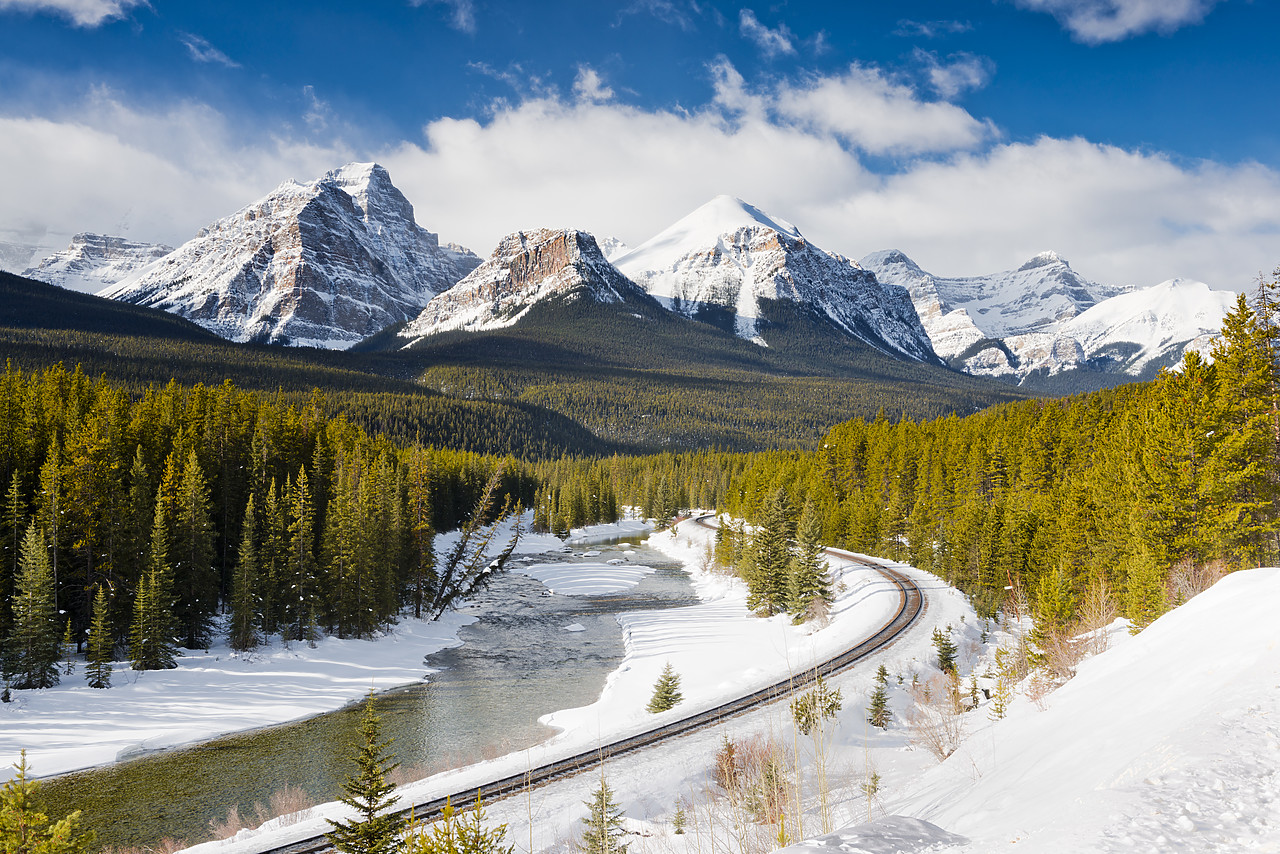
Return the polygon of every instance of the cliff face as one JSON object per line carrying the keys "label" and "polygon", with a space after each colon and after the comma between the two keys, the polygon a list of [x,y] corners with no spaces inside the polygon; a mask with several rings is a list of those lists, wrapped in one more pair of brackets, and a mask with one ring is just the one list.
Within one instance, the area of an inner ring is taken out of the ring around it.
{"label": "cliff face", "polygon": [[288,181],[259,201],[201,230],[193,240],[102,294],[109,297],[175,312],[230,340],[344,348],[390,325],[412,318],[436,294],[447,289],[477,266],[480,259],[461,247],[441,246],[437,236],[416,225],[411,204],[392,184],[386,170],[376,164],[350,164],[306,185]]}
{"label": "cliff face", "polygon": [[452,288],[431,300],[418,316],[398,333],[408,347],[425,337],[449,330],[479,331],[506,327],[515,324],[536,304],[553,297],[569,300],[586,299],[601,303],[620,303],[629,295],[644,296],[605,259],[593,236],[585,232],[563,229],[541,229],[527,232],[517,232],[504,238],[488,259]]}
{"label": "cliff face", "polygon": [[174,250],[169,246],[131,241],[124,238],[90,233],[82,233],[74,236],[66,249],[48,256],[21,274],[27,277],[81,292],[96,292],[120,282]]}

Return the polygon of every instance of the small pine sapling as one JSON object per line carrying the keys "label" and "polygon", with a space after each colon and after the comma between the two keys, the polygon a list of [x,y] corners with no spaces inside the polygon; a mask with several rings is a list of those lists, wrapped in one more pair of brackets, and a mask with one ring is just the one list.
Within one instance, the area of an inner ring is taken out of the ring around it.
{"label": "small pine sapling", "polygon": [[821,721],[832,719],[842,708],[842,698],[840,689],[830,689],[820,677],[814,688],[793,700],[790,707],[796,727],[803,734],[807,736],[820,726]]}
{"label": "small pine sapling", "polygon": [[620,840],[627,834],[623,822],[623,812],[620,806],[615,802],[613,793],[604,777],[602,772],[600,784],[589,801],[585,802],[589,809],[589,814],[581,820],[585,828],[576,848],[584,854],[626,854],[628,845]]}
{"label": "small pine sapling", "polygon": [[92,848],[95,840],[92,832],[80,832],[78,828],[81,814],[78,810],[53,823],[37,806],[39,783],[29,778],[24,749],[18,762],[13,766],[17,773],[14,778],[0,786],[0,852],[19,854],[82,854]]}
{"label": "small pine sapling", "polygon": [[876,686],[871,698],[870,704],[867,710],[867,719],[870,724],[882,729],[886,729],[892,718],[892,713],[888,705],[888,698],[887,694],[889,674],[886,667],[882,664],[879,668],[875,678]]}
{"label": "small pine sapling", "polygon": [[667,711],[683,701],[683,696],[679,689],[680,678],[668,661],[655,685],[653,695],[646,708],[647,712],[656,714]]}
{"label": "small pine sapling", "polygon": [[514,845],[507,844],[507,827],[505,823],[491,829],[485,827],[486,816],[479,795],[472,810],[459,811],[447,801],[439,820],[428,827],[417,824],[410,827],[397,851],[401,854],[514,854]]}
{"label": "small pine sapling", "polygon": [[947,674],[954,674],[958,671],[956,661],[958,650],[950,635],[950,625],[945,632],[940,628],[935,628],[932,638],[937,655],[938,669]]}
{"label": "small pine sapling", "polygon": [[343,781],[341,802],[356,810],[358,818],[340,822],[327,819],[333,830],[326,836],[336,849],[344,854],[394,854],[397,850],[399,837],[405,823],[403,818],[388,812],[400,798],[392,794],[395,786],[387,780],[387,775],[398,766],[386,753],[390,742],[381,739],[381,722],[374,705],[374,697],[371,691],[367,698],[361,721],[355,756],[351,758],[358,770]]}
{"label": "small pine sapling", "polygon": [[687,826],[687,815],[682,802],[678,801],[672,819],[672,824],[674,835],[683,835]]}

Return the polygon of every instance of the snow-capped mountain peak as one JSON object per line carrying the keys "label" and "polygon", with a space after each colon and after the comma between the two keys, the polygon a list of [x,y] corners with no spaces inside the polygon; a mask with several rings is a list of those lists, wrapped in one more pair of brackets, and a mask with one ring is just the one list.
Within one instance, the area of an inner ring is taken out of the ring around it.
{"label": "snow-capped mountain peak", "polygon": [[502,239],[490,258],[452,288],[432,299],[417,317],[398,333],[408,347],[428,336],[452,330],[480,331],[504,328],[514,325],[539,303],[555,297],[567,300],[587,299],[599,303],[618,303],[633,295],[644,299],[644,295],[606,260],[592,234],[570,229],[540,229],[512,234]]}
{"label": "snow-capped mountain peak", "polygon": [[731,196],[717,196],[640,246],[615,260],[618,269],[669,308],[693,318],[709,313],[730,317],[737,336],[766,345],[762,330],[769,301],[789,301],[827,317],[838,329],[871,345],[914,359],[933,361],[935,357],[909,299],[897,288],[886,288],[855,262],[811,245],[794,225]]}
{"label": "snow-capped mountain peak", "polygon": [[415,316],[432,297],[452,286],[480,263],[480,259],[461,247],[441,246],[437,236],[416,224],[412,207],[382,166],[374,163],[350,163],[306,184],[288,180],[262,199],[202,229],[194,239],[101,295],[172,311],[230,339],[337,348],[346,347],[378,331]]}
{"label": "snow-capped mountain peak", "polygon": [[1014,270],[969,278],[943,278],[926,272],[899,250],[868,254],[861,262],[882,280],[903,287],[910,295],[938,355],[971,373],[1022,379],[1036,372],[1054,374],[1070,368],[1137,376],[1149,371],[1153,365],[1175,362],[1187,348],[1206,352],[1235,296],[1231,291],[1213,291],[1202,283],[1178,279],[1137,290],[1084,280],[1057,252],[1042,252]]}
{"label": "snow-capped mountain peak", "polygon": [[74,235],[67,248],[43,258],[39,263],[22,272],[24,276],[73,290],[85,292],[96,292],[119,282],[173,251],[170,246],[132,241],[125,238],[88,233],[81,233]]}

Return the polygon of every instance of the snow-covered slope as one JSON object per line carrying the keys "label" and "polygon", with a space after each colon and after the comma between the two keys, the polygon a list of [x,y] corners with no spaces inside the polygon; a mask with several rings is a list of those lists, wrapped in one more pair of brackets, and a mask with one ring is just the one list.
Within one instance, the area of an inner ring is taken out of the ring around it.
{"label": "snow-covered slope", "polygon": [[875,276],[847,258],[815,247],[790,223],[773,217],[738,199],[719,195],[647,242],[613,261],[618,269],[671,309],[692,317],[709,308],[721,309],[731,316],[738,336],[764,344],[761,300],[788,300],[814,310],[849,335],[912,359],[934,361],[933,349],[909,299],[900,289],[882,286]]}
{"label": "snow-covered slope", "polygon": [[228,339],[338,348],[346,347],[389,325],[413,318],[434,295],[446,290],[478,265],[480,259],[461,247],[440,244],[437,237],[416,224],[410,202],[397,190],[383,166],[354,162],[305,185],[288,180],[265,198],[209,226],[177,250],[102,293],[106,296],[177,313]]}
{"label": "snow-covered slope", "polygon": [[38,259],[50,250],[37,244],[20,242],[0,241],[0,271],[9,272],[19,274],[26,270]]}
{"label": "snow-covered slope", "polygon": [[170,246],[130,241],[124,238],[87,233],[75,234],[67,248],[43,258],[39,263],[22,272],[24,276],[73,290],[92,293],[117,283],[173,251]]}
{"label": "snow-covered slope", "polygon": [[839,845],[841,836],[877,840],[869,827],[856,835],[853,828],[785,850],[798,853],[899,850],[965,852],[1223,852],[1280,850],[1280,650],[1273,617],[1280,604],[1280,569],[1257,569],[1229,574],[1214,587],[1159,619],[1141,634],[1082,664],[1075,678],[1046,698],[1044,712],[1027,702],[998,722],[984,721],[948,760],[927,772],[912,790],[884,805],[887,812],[920,819],[968,841],[932,839],[936,847],[858,848]]}
{"label": "snow-covered slope", "polygon": [[1204,349],[1219,327],[1236,294],[1211,290],[1204,284],[1174,280],[1149,288],[1133,290],[1088,281],[1075,272],[1066,261],[1053,252],[1042,253],[1015,270],[969,278],[944,278],[928,273],[900,251],[890,250],[869,254],[860,263],[883,281],[906,289],[938,355],[969,373],[1019,379],[1038,372],[1052,374],[1071,369],[1138,375],[1155,363],[1176,361],[1187,348]]}
{"label": "snow-covered slope", "polygon": [[509,327],[519,321],[534,305],[553,297],[570,300],[587,299],[600,303],[621,303],[628,294],[644,298],[634,284],[619,273],[605,258],[592,235],[581,231],[561,229],[541,229],[511,234],[502,240],[490,258],[450,289],[432,299],[415,319],[397,334],[409,346],[428,336],[451,330],[481,331]]}

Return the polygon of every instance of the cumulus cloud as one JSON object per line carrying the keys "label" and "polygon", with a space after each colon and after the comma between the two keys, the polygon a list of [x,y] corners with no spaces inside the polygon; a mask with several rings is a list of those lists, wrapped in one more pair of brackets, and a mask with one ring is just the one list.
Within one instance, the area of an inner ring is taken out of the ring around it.
{"label": "cumulus cloud", "polygon": [[988,85],[996,67],[991,59],[964,52],[952,54],[943,61],[936,53],[917,48],[914,53],[914,58],[923,68],[930,86],[941,98],[951,100],[966,91],[980,89]]}
{"label": "cumulus cloud", "polygon": [[756,45],[766,58],[792,54],[796,52],[793,42],[793,37],[786,25],[781,23],[777,28],[771,29],[760,22],[752,10],[744,8],[740,12],[739,24],[740,32],[744,37]]}
{"label": "cumulus cloud", "polygon": [[202,37],[191,33],[184,33],[180,35],[180,39],[187,48],[193,60],[203,63],[214,63],[223,65],[230,68],[239,68],[240,64],[232,60],[224,53]]}
{"label": "cumulus cloud", "polygon": [[1170,33],[1182,27],[1200,23],[1220,0],[1014,0],[1022,8],[1051,14],[1077,39],[1090,45],[1117,41],[1148,32]]}
{"label": "cumulus cloud", "polygon": [[51,13],[67,18],[77,26],[96,27],[110,20],[123,17],[130,8],[148,5],[146,0],[0,0],[0,11],[20,11],[34,13]]}
{"label": "cumulus cloud", "polygon": [[473,0],[409,0],[410,5],[417,7],[425,5],[440,6],[446,7],[449,14],[449,24],[455,29],[470,34],[476,34],[477,28],[475,5]]}
{"label": "cumulus cloud", "polygon": [[574,94],[579,101],[597,103],[611,100],[614,95],[613,90],[605,84],[602,77],[596,70],[584,65],[579,65],[573,86]]}
{"label": "cumulus cloud", "polygon": [[991,123],[978,120],[962,108],[948,103],[924,101],[907,85],[893,81],[879,68],[855,63],[840,76],[819,77],[800,84],[785,83],[779,89],[772,104],[778,114],[817,133],[834,134],[853,147],[874,155],[910,155],[973,148],[996,134]]}
{"label": "cumulus cloud", "polygon": [[[926,102],[872,68],[855,66],[843,74],[752,90],[728,62],[716,68],[716,95],[707,105],[691,110],[650,110],[583,94],[604,89],[584,68],[575,96],[542,95],[511,104],[497,102],[483,119],[442,118],[424,126],[422,138],[385,144],[345,144],[339,116],[317,140],[300,141],[282,124],[277,136],[251,137],[207,105],[179,103],[166,110],[142,110],[103,89],[58,117],[0,116],[0,162],[17,164],[0,199],[0,232],[71,234],[80,230],[111,231],[128,216],[132,238],[177,244],[214,219],[230,214],[290,177],[307,181],[349,160],[378,160],[413,203],[421,225],[485,254],[510,231],[547,226],[579,227],[637,245],[718,193],[730,193],[797,224],[815,244],[856,258],[877,249],[900,248],[932,272],[970,275],[1015,267],[1042,249],[1055,248],[1086,278],[1147,286],[1174,276],[1197,278],[1217,287],[1246,288],[1258,271],[1273,269],[1280,224],[1280,172],[1255,164],[1183,163],[1154,152],[1126,150],[1075,138],[1003,143],[972,117],[981,141],[970,148],[947,147],[966,139],[964,123],[919,157],[905,156],[888,175],[870,167],[865,153],[923,144],[925,125],[967,114],[953,105]],[[880,139],[838,120],[860,98],[895,132]],[[804,108],[794,115],[784,107],[793,100]]]}

